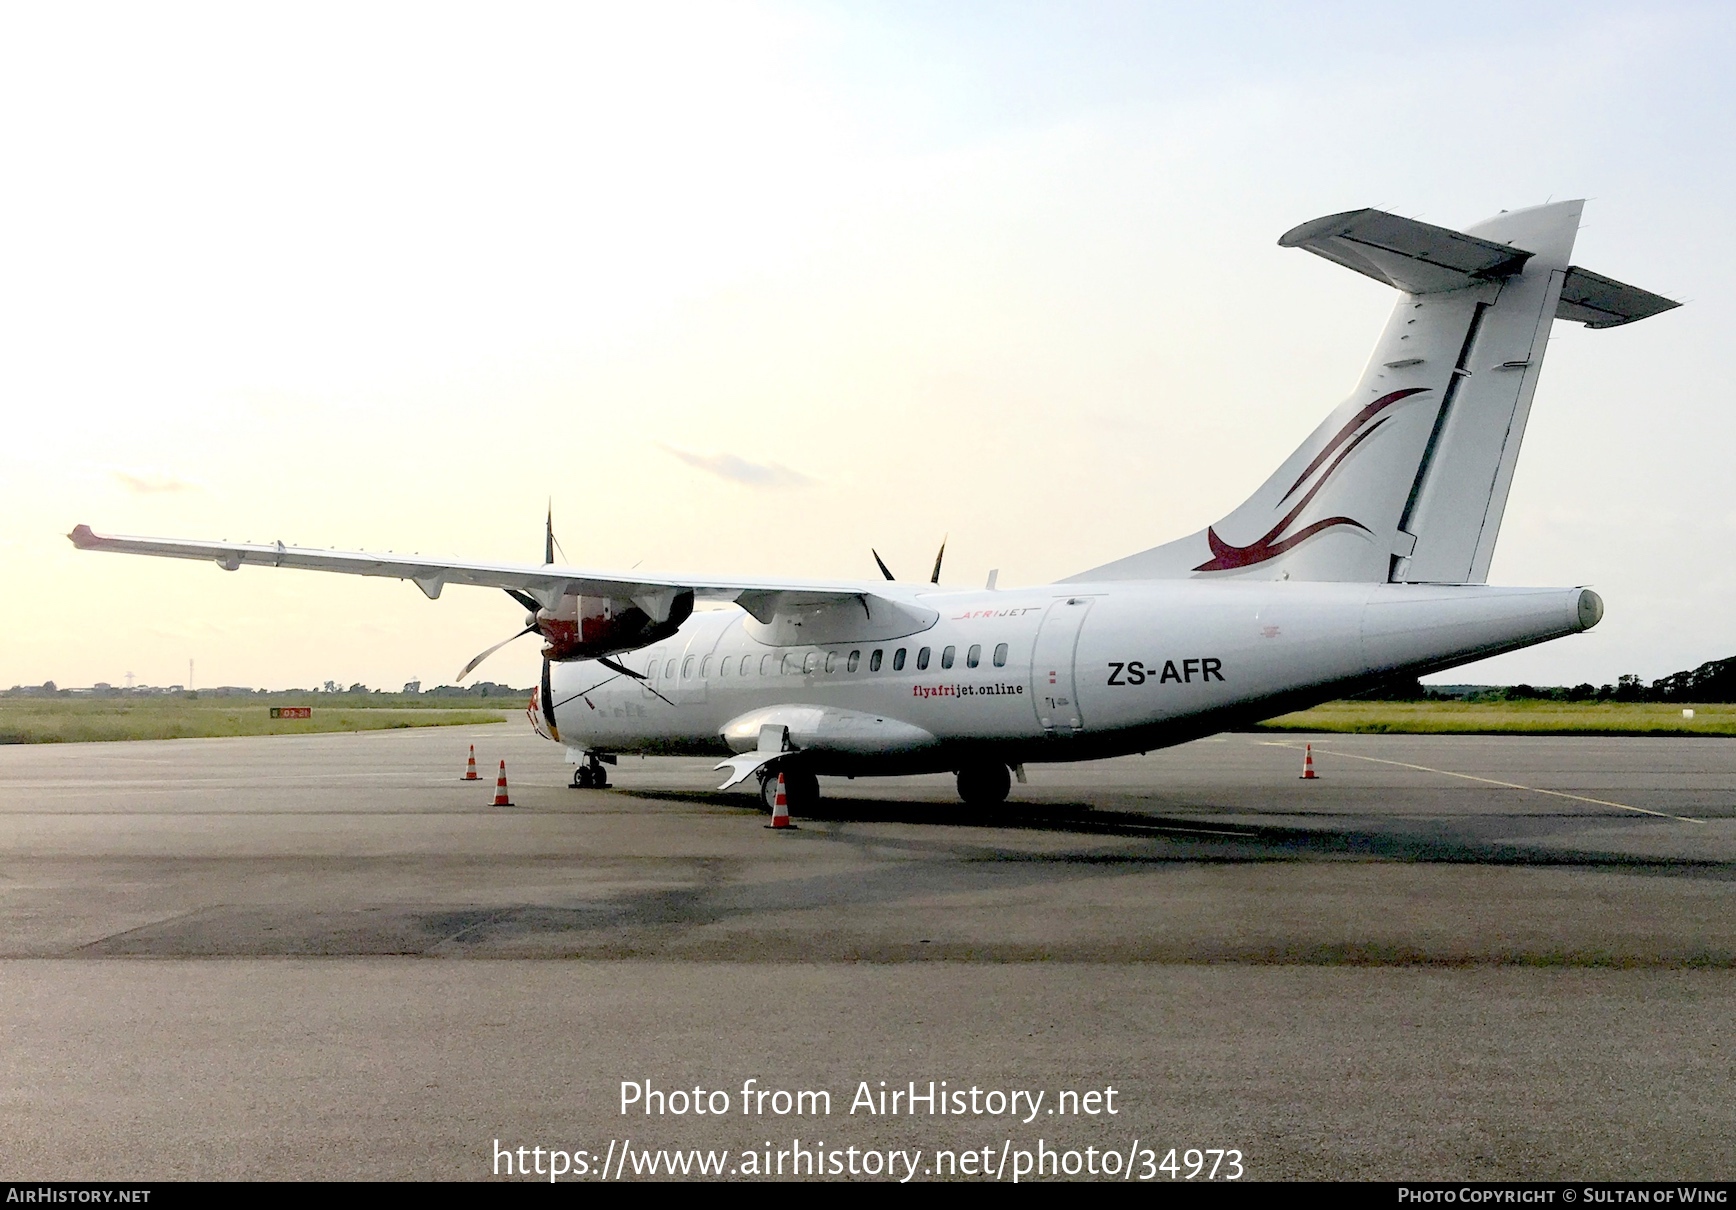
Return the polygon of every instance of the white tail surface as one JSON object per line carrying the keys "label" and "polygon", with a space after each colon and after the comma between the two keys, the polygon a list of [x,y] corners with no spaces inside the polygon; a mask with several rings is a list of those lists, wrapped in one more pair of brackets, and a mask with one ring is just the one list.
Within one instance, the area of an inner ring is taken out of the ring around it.
{"label": "white tail surface", "polygon": [[1281,239],[1403,290],[1357,389],[1245,503],[1202,532],[1070,577],[1074,581],[1227,576],[1315,581],[1485,583],[1553,320],[1559,316],[1605,328],[1672,308],[1673,302],[1569,266],[1583,202],[1577,200],[1506,212],[1460,233],[1369,209],[1330,216],[1295,228]]}

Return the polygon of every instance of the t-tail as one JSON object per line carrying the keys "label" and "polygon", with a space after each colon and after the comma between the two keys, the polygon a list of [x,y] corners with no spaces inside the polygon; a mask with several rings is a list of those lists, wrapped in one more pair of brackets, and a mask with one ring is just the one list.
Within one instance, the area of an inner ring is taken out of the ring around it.
{"label": "t-tail", "polygon": [[1487,576],[1553,321],[1566,318],[1597,329],[1625,324],[1680,305],[1569,264],[1583,204],[1577,200],[1506,212],[1460,232],[1369,209],[1328,216],[1296,227],[1278,241],[1282,247],[1300,247],[1397,288],[1402,294],[1356,390],[1245,503],[1203,531],[1070,577],[1071,581],[1238,577],[1316,581],[1481,584]]}

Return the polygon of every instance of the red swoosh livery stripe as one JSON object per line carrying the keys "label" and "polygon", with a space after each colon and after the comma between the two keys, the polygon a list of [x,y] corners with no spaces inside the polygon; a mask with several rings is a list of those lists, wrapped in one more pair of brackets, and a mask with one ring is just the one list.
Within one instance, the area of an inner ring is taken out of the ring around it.
{"label": "red swoosh livery stripe", "polygon": [[[1408,388],[1382,396],[1360,410],[1315,457],[1282,499],[1287,499],[1324,463],[1331,459],[1326,471],[1278,523],[1262,537],[1245,546],[1233,546],[1216,534],[1215,527],[1208,527],[1207,539],[1214,558],[1196,567],[1195,571],[1229,570],[1255,565],[1272,559],[1321,532],[1340,526],[1349,526],[1369,533],[1368,527],[1348,516],[1334,516],[1311,523],[1295,533],[1279,538],[1331,478],[1338,468],[1359,445],[1385,424],[1388,418],[1379,414],[1396,403],[1430,388]],[[1374,423],[1358,432],[1359,427],[1378,416]]]}

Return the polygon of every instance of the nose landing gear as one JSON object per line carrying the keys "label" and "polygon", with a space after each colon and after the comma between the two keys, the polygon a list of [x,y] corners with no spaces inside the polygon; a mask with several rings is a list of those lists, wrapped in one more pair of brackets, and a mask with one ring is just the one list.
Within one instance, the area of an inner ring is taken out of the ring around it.
{"label": "nose landing gear", "polygon": [[587,753],[584,763],[576,767],[569,788],[592,789],[606,789],[610,785],[603,761],[607,759],[612,762],[612,758],[601,757],[595,753]]}

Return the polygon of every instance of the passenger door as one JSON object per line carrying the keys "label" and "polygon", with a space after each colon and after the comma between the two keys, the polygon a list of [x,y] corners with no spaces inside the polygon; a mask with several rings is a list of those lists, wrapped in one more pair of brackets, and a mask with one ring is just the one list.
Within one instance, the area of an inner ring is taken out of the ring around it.
{"label": "passenger door", "polygon": [[1067,738],[1084,728],[1075,685],[1075,656],[1080,632],[1091,605],[1090,597],[1068,597],[1054,600],[1043,617],[1036,637],[1031,668],[1031,693],[1039,725],[1047,737]]}

